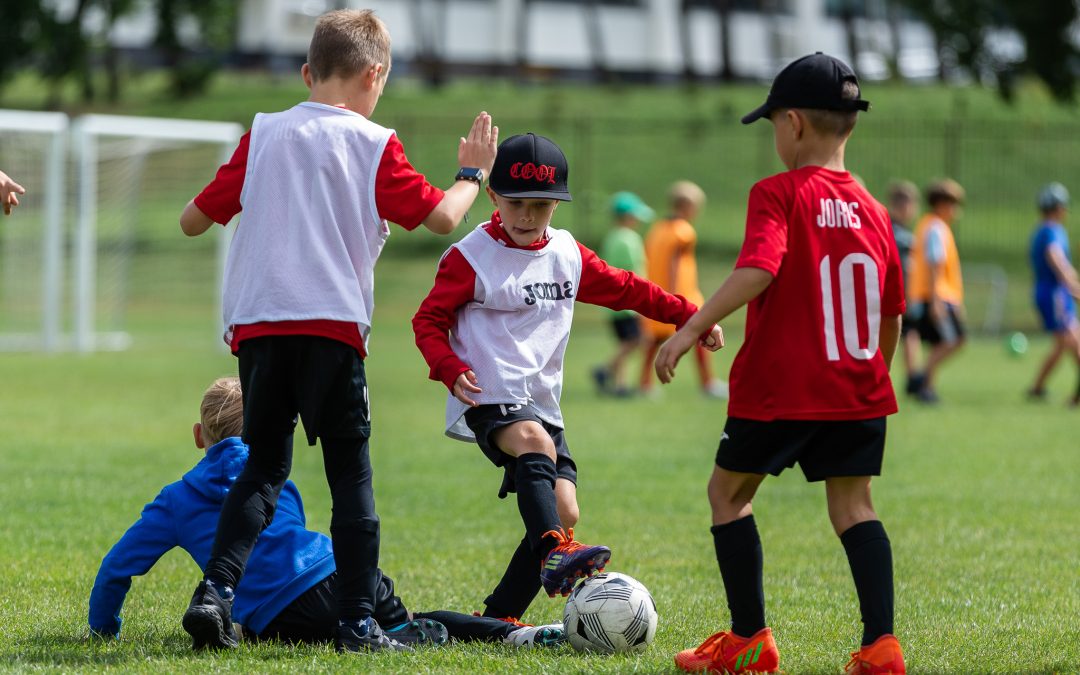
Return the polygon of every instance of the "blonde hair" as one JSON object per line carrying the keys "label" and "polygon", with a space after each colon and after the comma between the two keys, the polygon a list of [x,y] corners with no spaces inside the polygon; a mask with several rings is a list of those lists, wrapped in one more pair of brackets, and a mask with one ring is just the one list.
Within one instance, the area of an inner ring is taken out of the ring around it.
{"label": "blonde hair", "polygon": [[[814,129],[822,134],[839,136],[843,138],[849,135],[856,124],[858,111],[842,111],[819,109],[800,109]],[[847,101],[854,101],[860,98],[860,89],[857,83],[851,80],[843,81],[841,92],[841,99]]]}
{"label": "blonde hair", "polygon": [[215,444],[226,438],[241,435],[243,428],[243,405],[240,380],[235,377],[223,377],[214,381],[204,394],[200,408],[200,421],[203,431],[203,439],[207,446]]}
{"label": "blonde hair", "polygon": [[375,15],[373,10],[354,10],[342,9],[323,14],[317,21],[308,51],[308,65],[313,81],[322,81],[337,76],[348,78],[361,73],[373,65],[380,64],[384,65],[384,76],[388,74],[391,64],[389,31],[383,22]]}
{"label": "blonde hair", "polygon": [[682,180],[674,183],[670,188],[668,192],[669,203],[673,209],[688,205],[698,209],[702,208],[706,200],[706,196],[701,187],[690,181]]}

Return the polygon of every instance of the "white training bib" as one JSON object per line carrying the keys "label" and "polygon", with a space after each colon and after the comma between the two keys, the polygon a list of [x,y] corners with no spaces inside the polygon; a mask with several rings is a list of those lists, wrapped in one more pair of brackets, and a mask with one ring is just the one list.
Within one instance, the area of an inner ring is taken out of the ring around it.
{"label": "white training bib", "polygon": [[[582,268],[581,252],[573,236],[563,230],[548,227],[549,241],[543,249],[527,250],[507,247],[487,233],[481,225],[455,245],[476,272],[477,290],[474,301],[459,309],[450,340],[452,349],[476,374],[482,393],[471,396],[480,404],[531,404],[546,422],[559,427],[564,426],[559,401],[561,394],[564,351],[567,345]],[[446,411],[446,434],[466,442],[476,440],[462,418],[468,406],[449,395]]]}

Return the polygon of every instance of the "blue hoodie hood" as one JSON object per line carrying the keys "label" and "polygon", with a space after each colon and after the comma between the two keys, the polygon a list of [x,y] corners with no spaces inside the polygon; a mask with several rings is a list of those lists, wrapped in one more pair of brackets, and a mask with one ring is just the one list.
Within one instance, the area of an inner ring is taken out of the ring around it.
{"label": "blue hoodie hood", "polygon": [[183,476],[182,481],[189,487],[210,501],[219,504],[223,502],[230,488],[245,466],[248,456],[248,448],[239,437],[231,437],[216,443],[207,450],[204,458]]}

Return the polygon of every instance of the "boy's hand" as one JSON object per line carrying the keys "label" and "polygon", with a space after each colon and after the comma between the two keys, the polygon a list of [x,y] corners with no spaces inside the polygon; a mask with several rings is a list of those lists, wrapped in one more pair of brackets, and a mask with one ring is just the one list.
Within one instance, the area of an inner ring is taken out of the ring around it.
{"label": "boy's hand", "polygon": [[464,403],[472,407],[476,407],[478,403],[471,399],[466,392],[475,393],[481,393],[482,389],[477,386],[478,381],[473,370],[468,370],[459,375],[454,385],[452,393],[455,398]]}
{"label": "boy's hand", "polygon": [[[665,384],[669,383],[673,378],[676,365],[683,355],[687,353],[697,342],[697,338],[683,329],[680,329],[668,340],[661,347],[655,361],[655,370],[660,381]],[[712,332],[709,339],[714,339]],[[718,330],[718,327],[714,326],[714,330]]]}
{"label": "boy's hand", "polygon": [[714,324],[708,335],[699,340],[700,345],[712,352],[717,351],[725,345],[724,337],[722,328],[718,325]]}
{"label": "boy's hand", "polygon": [[473,167],[482,169],[485,177],[490,176],[496,154],[498,143],[498,126],[492,126],[492,118],[488,113],[482,112],[475,118],[467,138],[460,138],[458,153],[458,162],[460,167]]}
{"label": "boy's hand", "polygon": [[4,172],[0,171],[0,204],[5,215],[10,215],[13,208],[19,205],[18,195],[25,194],[26,190],[9,177]]}

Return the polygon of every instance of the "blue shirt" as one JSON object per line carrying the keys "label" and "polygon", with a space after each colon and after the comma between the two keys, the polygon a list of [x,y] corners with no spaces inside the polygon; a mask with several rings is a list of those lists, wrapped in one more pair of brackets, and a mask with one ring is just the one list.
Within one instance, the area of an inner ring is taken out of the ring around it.
{"label": "blue shirt", "polygon": [[[100,566],[90,598],[89,626],[100,634],[119,635],[121,623],[120,611],[133,576],[145,575],[166,552],[178,546],[184,549],[203,570],[209,559],[224,498],[246,463],[249,450],[238,437],[225,439],[209,448],[204,458],[177,482],[167,485],[153,501],[145,506],[140,517],[110,550]],[[335,571],[330,537],[307,529],[302,503],[296,485],[287,481],[280,495],[272,522],[261,534],[252,552],[245,573],[236,589],[232,617],[258,634],[291,602]]]}
{"label": "blue shirt", "polygon": [[1031,239],[1030,256],[1031,264],[1034,272],[1036,288],[1042,290],[1047,290],[1059,287],[1061,283],[1047,259],[1047,253],[1050,247],[1054,245],[1060,246],[1066,258],[1070,258],[1070,252],[1067,232],[1062,224],[1044,220],[1036,229]]}

